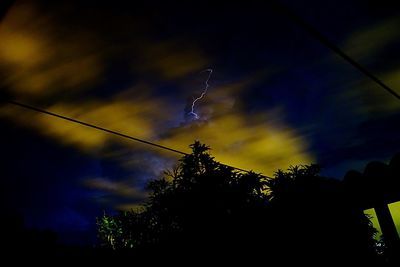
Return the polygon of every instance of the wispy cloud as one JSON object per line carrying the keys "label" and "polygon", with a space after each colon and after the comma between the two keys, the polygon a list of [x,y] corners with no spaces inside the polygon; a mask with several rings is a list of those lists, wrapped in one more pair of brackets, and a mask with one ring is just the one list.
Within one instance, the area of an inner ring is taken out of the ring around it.
{"label": "wispy cloud", "polygon": [[400,22],[399,18],[391,18],[377,23],[374,25],[368,25],[368,27],[356,31],[352,33],[348,39],[344,42],[343,46],[345,51],[354,58],[360,60],[364,60],[367,58],[371,58],[371,54],[377,56],[381,51],[391,43],[397,41],[400,35],[399,30]]}
{"label": "wispy cloud", "polygon": [[92,34],[82,32],[78,30],[63,30],[59,33],[54,17],[39,12],[35,6],[26,1],[13,6],[0,25],[0,66],[6,78],[3,83],[11,90],[20,97],[33,98],[42,98],[48,96],[52,96],[56,93],[67,93],[71,94],[75,91],[83,90],[93,85],[100,80],[103,73],[104,64],[102,56],[104,56],[98,43],[91,38]]}
{"label": "wispy cloud", "polygon": [[142,200],[147,197],[147,193],[143,191],[139,188],[133,186],[126,182],[119,182],[104,178],[93,178],[91,179],[87,179],[84,183],[87,187],[103,191],[114,195],[119,197],[123,197],[133,199]]}

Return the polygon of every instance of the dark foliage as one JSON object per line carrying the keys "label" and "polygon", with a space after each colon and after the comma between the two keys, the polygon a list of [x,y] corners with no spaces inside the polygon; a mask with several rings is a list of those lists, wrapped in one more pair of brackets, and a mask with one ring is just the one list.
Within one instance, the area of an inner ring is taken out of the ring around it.
{"label": "dark foliage", "polygon": [[373,238],[375,231],[369,220],[345,189],[342,182],[319,176],[319,169],[317,165],[292,167],[287,171],[278,171],[272,179],[252,172],[241,173],[218,163],[210,156],[208,147],[198,142],[191,145],[193,153],[183,157],[176,169],[165,173],[164,177],[149,183],[150,197],[141,211],[123,212],[115,216],[106,215],[98,220],[99,236],[106,246],[118,251],[125,251],[134,255],[151,255],[155,258],[177,262],[187,258],[192,261],[229,262],[245,260],[249,263],[257,262],[287,264],[318,264],[323,266],[345,264],[369,265],[377,261]]}

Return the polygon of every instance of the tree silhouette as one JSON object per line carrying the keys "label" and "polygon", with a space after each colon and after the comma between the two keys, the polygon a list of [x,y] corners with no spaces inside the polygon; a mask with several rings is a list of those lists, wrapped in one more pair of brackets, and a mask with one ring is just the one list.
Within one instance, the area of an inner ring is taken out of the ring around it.
{"label": "tree silhouette", "polygon": [[177,167],[171,171],[167,171],[162,178],[152,181],[147,185],[151,195],[140,211],[123,212],[114,216],[105,215],[98,220],[100,238],[106,246],[119,251],[132,249],[140,254],[158,254],[162,252],[175,258],[186,257],[205,260],[216,259],[233,262],[237,260],[275,262],[282,264],[316,263],[324,265],[329,263],[344,264],[348,263],[365,264],[376,261],[373,236],[375,232],[369,220],[358,207],[354,205],[342,182],[319,176],[319,169],[317,165],[291,167],[288,171],[277,170],[272,180],[254,172],[242,173],[220,164],[209,154],[209,147],[196,141],[191,147],[192,153],[183,157]]}
{"label": "tree silhouette", "polygon": [[376,233],[369,219],[355,203],[352,196],[341,181],[319,176],[319,168],[316,164],[308,166],[297,166],[289,168],[286,172],[281,170],[277,171],[274,179],[269,180],[268,184],[270,192],[270,215],[273,219],[280,234],[277,238],[279,246],[278,250],[296,256],[299,261],[326,264],[334,264],[338,265],[352,263],[357,265],[374,263],[377,261],[373,237]]}
{"label": "tree silhouette", "polygon": [[[238,173],[231,168],[216,162],[208,152],[209,148],[198,142],[191,145],[193,153],[182,158],[178,167],[172,171],[166,172],[163,178],[152,181],[147,185],[151,195],[141,212],[123,212],[116,216],[104,216],[98,220],[99,230],[99,236],[104,243],[114,249],[136,248],[141,249],[151,247],[152,249],[167,250],[172,247],[185,250],[189,247],[192,252],[206,249],[208,254],[219,250],[231,242],[232,246],[244,237],[246,232],[252,232],[249,221],[254,221],[253,217],[265,214],[267,197],[264,193],[266,183],[266,179],[260,175],[253,173]],[[242,237],[239,236],[238,229],[242,235]]]}

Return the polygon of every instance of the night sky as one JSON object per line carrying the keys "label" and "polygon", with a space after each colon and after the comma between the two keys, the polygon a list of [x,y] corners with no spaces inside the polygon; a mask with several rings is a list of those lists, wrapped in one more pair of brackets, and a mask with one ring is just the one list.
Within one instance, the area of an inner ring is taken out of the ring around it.
{"label": "night sky", "polygon": [[[244,2],[225,4],[203,1],[183,4],[167,1],[146,1],[129,5],[111,1],[16,1],[7,11],[0,24],[0,82],[2,96],[186,152],[190,152],[188,145],[197,139],[209,145],[216,160],[237,167],[271,175],[279,168],[285,169],[291,165],[321,163],[323,175],[341,179],[349,169],[362,170],[370,160],[388,161],[400,148],[400,101],[379,86],[327,48],[301,27],[271,5],[251,5]],[[176,164],[179,155],[133,142],[96,130],[7,104],[0,105],[1,148],[1,186],[2,208],[14,210],[23,215],[27,226],[52,229],[58,233],[63,243],[92,244],[95,240],[95,218],[106,212],[136,208],[146,197],[145,184],[150,179],[157,178],[163,170]],[[301,1],[279,0],[400,94],[400,5],[387,0],[373,1]],[[198,120],[190,113],[193,100],[201,95],[206,86],[209,73],[207,69],[214,70],[209,78],[207,94],[194,105]]]}

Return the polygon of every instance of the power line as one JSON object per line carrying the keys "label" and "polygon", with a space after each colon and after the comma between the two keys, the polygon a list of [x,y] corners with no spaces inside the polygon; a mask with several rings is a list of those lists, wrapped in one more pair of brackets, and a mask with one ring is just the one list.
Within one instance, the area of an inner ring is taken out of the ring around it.
{"label": "power line", "polygon": [[353,59],[343,51],[325,36],[310,24],[294,13],[290,9],[274,0],[273,5],[279,10],[283,12],[287,17],[300,26],[308,32],[324,45],[330,49],[357,69],[372,80],[382,88],[395,97],[400,101],[400,95],[381,80],[365,67]]}
{"label": "power line", "polygon": [[[89,123],[79,120],[68,117],[52,112],[26,104],[11,100],[7,100],[8,103],[21,107],[35,111],[41,113],[55,117],[68,121],[75,123],[111,134],[134,141],[138,142],[155,147],[166,150],[183,155],[188,155],[190,154],[176,149],[165,146],[152,142],[148,141],[125,134]],[[220,163],[221,165],[226,166],[239,171],[249,173],[250,171],[236,167],[225,164]],[[264,175],[260,175],[267,178],[272,178]]]}
{"label": "power line", "polygon": [[148,141],[133,137],[119,132],[115,131],[102,127],[92,124],[75,119],[58,114],[42,109],[29,105],[14,101],[6,101],[8,102],[15,105],[32,110],[52,116],[65,120],[83,125],[87,127],[93,128],[102,131],[119,136],[125,138],[145,144],[153,146],[158,148],[167,150],[176,153],[183,155],[188,155],[190,154],[174,149],[161,145]]}

